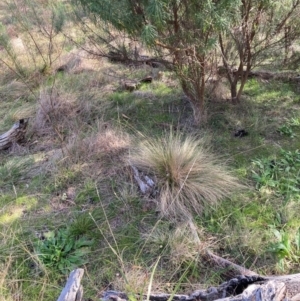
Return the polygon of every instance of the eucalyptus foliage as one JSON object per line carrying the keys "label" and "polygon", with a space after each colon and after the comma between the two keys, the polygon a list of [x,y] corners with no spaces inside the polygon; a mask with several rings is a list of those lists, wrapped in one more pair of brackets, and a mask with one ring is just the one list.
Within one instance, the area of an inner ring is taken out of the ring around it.
{"label": "eucalyptus foliage", "polygon": [[238,101],[240,97],[251,69],[262,60],[269,60],[270,52],[275,47],[281,54],[285,46],[286,58],[290,41],[299,36],[296,25],[299,13],[300,0],[273,1],[269,0],[133,0],[112,1],[108,0],[75,0],[95,16],[100,18],[105,23],[113,26],[118,30],[126,32],[132,37],[139,38],[151,48],[164,55],[169,54],[173,59],[174,68],[182,85],[183,90],[188,97],[193,107],[196,124],[203,120],[205,109],[205,91],[206,81],[211,75],[217,72],[218,64],[223,63],[231,91],[232,101]]}
{"label": "eucalyptus foliage", "polygon": [[266,64],[270,65],[274,68],[279,63],[286,63],[289,56],[290,47],[296,39],[298,39],[300,33],[298,29],[299,25],[298,19],[300,6],[300,0],[279,0],[275,1],[271,0],[243,0],[240,6],[237,6],[234,14],[230,21],[231,23],[227,30],[219,32],[219,41],[223,63],[226,70],[226,75],[231,91],[232,100],[239,101],[250,71],[256,66]]}
{"label": "eucalyptus foliage", "polygon": [[135,36],[147,32],[147,40],[155,44],[155,39],[150,40],[150,37],[157,37],[159,41],[163,41],[170,46],[175,46],[180,40],[189,43],[183,46],[188,47],[190,43],[196,45],[201,48],[201,41],[195,40],[203,33],[209,33],[212,28],[217,29],[221,29],[226,27],[235,7],[240,4],[240,0],[223,0],[219,1],[207,0],[202,1],[192,0],[185,1],[173,0],[144,0],[132,1],[128,0],[114,1],[105,0],[101,1],[93,0],[76,0],[91,12],[99,16],[102,20],[111,24],[120,30],[123,30]]}
{"label": "eucalyptus foliage", "polygon": [[182,85],[184,91],[191,101],[194,111],[195,122],[200,122],[204,112],[204,98],[205,78],[208,71],[207,67],[212,55],[212,51],[216,48],[218,41],[218,32],[227,28],[230,24],[230,20],[234,14],[236,6],[240,5],[240,0],[222,0],[218,1],[210,0],[189,0],[185,1],[173,0],[144,0],[132,1],[128,0],[114,1],[106,0],[102,1],[90,0],[76,0],[80,3],[89,11],[106,23],[112,25],[117,29],[127,32],[131,37],[140,37],[148,46],[157,51],[165,54],[167,53],[172,56],[175,69]]}

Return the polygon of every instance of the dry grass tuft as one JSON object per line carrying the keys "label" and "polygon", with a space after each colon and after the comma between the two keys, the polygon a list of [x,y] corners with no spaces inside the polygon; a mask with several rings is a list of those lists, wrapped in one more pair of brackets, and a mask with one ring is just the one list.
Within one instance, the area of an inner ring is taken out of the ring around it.
{"label": "dry grass tuft", "polygon": [[[19,100],[28,99],[30,96],[30,92],[27,85],[15,79],[7,83],[0,87],[0,95],[1,101],[15,101]],[[2,75],[1,74],[1,79],[3,79]]]}
{"label": "dry grass tuft", "polygon": [[170,257],[171,262],[177,265],[181,264],[183,262],[187,262],[194,261],[198,259],[201,252],[208,244],[208,242],[202,241],[201,238],[203,235],[202,230],[195,226],[195,225],[192,221],[188,221],[181,224],[176,227],[174,231],[170,235],[169,240],[169,244],[171,252]]}
{"label": "dry grass tuft", "polygon": [[62,130],[66,130],[66,125],[70,125],[75,118],[77,113],[78,107],[78,103],[75,96],[71,94],[63,93],[55,89],[51,89],[49,90],[45,89],[40,92],[40,96],[38,101],[37,110],[33,127],[36,134],[39,136],[55,134],[56,135]]}
{"label": "dry grass tuft", "polygon": [[121,291],[137,293],[146,294],[147,292],[147,287],[149,283],[150,277],[150,273],[144,268],[140,266],[136,265],[132,265],[128,264],[125,268],[125,269],[122,273],[122,275],[116,275],[116,277],[113,284],[114,284],[114,288]]}
{"label": "dry grass tuft", "polygon": [[188,220],[178,224],[172,229],[164,227],[157,227],[149,233],[144,235],[149,245],[154,246],[161,248],[168,245],[168,257],[171,263],[176,267],[180,266],[184,262],[197,261],[208,247],[211,247],[212,242],[211,239],[206,236],[204,236],[203,229],[199,228],[192,220]]}
{"label": "dry grass tuft", "polygon": [[34,116],[36,112],[36,108],[35,105],[23,105],[23,106],[14,111],[14,113],[12,115],[12,120],[17,121],[22,119],[26,119],[30,118]]}
{"label": "dry grass tuft", "polygon": [[130,136],[111,127],[106,123],[98,121],[97,132],[83,139],[76,134],[74,134],[66,148],[67,148],[67,152],[70,157],[71,161],[77,164],[84,164],[89,172],[90,175],[94,174],[97,169],[97,173],[101,172],[105,163],[107,172],[113,168],[117,168],[124,163],[124,153],[128,151],[131,142],[129,137]]}
{"label": "dry grass tuft", "polygon": [[160,197],[159,208],[162,215],[171,219],[180,220],[185,220],[191,218],[192,213],[200,214],[205,206],[209,206],[217,204],[221,199],[227,197],[233,192],[243,187],[233,175],[229,172],[227,167],[219,160],[207,149],[205,149],[203,141],[189,136],[183,137],[182,135],[171,133],[160,139],[148,139],[140,144],[136,149],[131,152],[130,159],[130,163],[144,172],[155,176],[160,192]]}
{"label": "dry grass tuft", "polygon": [[210,99],[214,101],[225,101],[231,99],[231,97],[230,90],[226,84],[223,79],[217,78],[219,79],[209,81],[207,84],[207,94]]}
{"label": "dry grass tuft", "polygon": [[120,132],[115,129],[111,128],[105,124],[104,124],[100,130],[98,128],[98,133],[94,136],[96,137],[91,137],[88,139],[89,145],[89,149],[93,152],[99,152],[99,150],[107,154],[113,155],[118,153],[121,151],[128,149],[130,143],[130,139],[128,135]]}

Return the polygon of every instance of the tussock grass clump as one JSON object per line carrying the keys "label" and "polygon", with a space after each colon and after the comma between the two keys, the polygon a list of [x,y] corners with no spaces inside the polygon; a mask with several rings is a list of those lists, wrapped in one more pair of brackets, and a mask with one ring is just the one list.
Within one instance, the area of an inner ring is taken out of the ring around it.
{"label": "tussock grass clump", "polygon": [[232,175],[226,166],[211,153],[209,149],[205,148],[203,140],[194,137],[171,133],[159,139],[148,139],[140,144],[131,154],[130,158],[130,162],[142,171],[155,176],[159,190],[159,208],[162,215],[174,219],[190,219],[192,213],[201,214],[204,206],[209,206],[217,204],[220,200],[228,196],[233,192],[243,187],[239,182],[237,178]]}

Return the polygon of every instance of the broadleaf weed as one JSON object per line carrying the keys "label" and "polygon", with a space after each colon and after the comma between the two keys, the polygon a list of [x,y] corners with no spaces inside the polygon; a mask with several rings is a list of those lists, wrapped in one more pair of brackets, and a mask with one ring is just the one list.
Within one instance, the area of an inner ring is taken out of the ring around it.
{"label": "broadleaf weed", "polygon": [[51,230],[46,236],[44,240],[39,240],[34,243],[35,252],[39,259],[45,267],[52,268],[58,270],[64,274],[69,272],[75,268],[88,262],[84,256],[90,252],[90,248],[93,243],[93,240],[88,240],[83,237],[77,239],[73,236],[70,236],[69,229],[61,229],[55,232]]}
{"label": "broadleaf weed", "polygon": [[278,266],[280,270],[285,270],[290,264],[295,263],[299,263],[300,257],[299,247],[300,243],[299,238],[300,240],[300,231],[299,233],[300,228],[296,231],[294,238],[288,231],[282,230],[278,230],[275,228],[271,228],[271,231],[275,237],[277,241],[271,245],[269,251],[277,257],[278,261]]}

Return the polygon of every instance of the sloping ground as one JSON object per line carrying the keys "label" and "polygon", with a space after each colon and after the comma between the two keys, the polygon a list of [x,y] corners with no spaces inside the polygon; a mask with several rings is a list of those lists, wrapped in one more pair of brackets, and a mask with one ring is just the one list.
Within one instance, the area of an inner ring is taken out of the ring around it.
{"label": "sloping ground", "polygon": [[[193,125],[190,105],[183,95],[173,74],[163,69],[159,73],[148,65],[130,66],[113,63],[103,58],[91,56],[60,37],[57,43],[65,48],[51,69],[40,68],[40,56],[35,67],[22,47],[22,39],[14,34],[10,25],[14,48],[25,71],[22,82],[15,72],[16,64],[2,69],[0,77],[0,133],[7,131],[17,119],[28,117],[29,121],[25,142],[21,144],[13,144],[11,148],[0,153],[0,284],[0,294],[4,300],[51,300],[60,293],[69,270],[76,266],[84,267],[86,272],[83,281],[86,299],[97,299],[102,290],[112,289],[138,293],[146,291],[153,273],[152,292],[187,292],[218,283],[228,276],[228,272],[205,261],[202,255],[207,248],[222,256],[262,274],[285,273],[296,271],[299,260],[299,172],[300,124],[298,84],[273,81],[250,80],[245,90],[245,96],[240,106],[233,106],[225,102],[226,87],[217,92],[208,106],[208,124],[199,127]],[[156,139],[158,144],[172,132],[201,141],[219,158],[219,165],[226,165],[248,188],[213,205],[208,203],[199,214],[193,216],[193,224],[183,220],[174,222],[162,217],[159,211],[159,195],[142,195],[134,179],[127,156],[143,142]],[[139,80],[150,75],[155,79],[132,92],[125,91],[124,80]],[[244,136],[234,134],[240,130],[248,133]],[[6,59],[7,53],[2,49],[1,58]]]}

